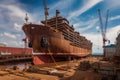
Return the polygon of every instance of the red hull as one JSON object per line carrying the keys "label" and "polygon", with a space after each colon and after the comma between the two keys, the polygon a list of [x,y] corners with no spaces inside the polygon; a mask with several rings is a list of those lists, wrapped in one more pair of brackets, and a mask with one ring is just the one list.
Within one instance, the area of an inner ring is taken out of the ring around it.
{"label": "red hull", "polygon": [[[52,55],[56,61],[60,61],[66,59],[66,60],[70,58],[71,56],[71,60],[73,58],[84,57],[90,55],[92,52],[92,45],[91,41],[87,40],[84,36],[81,36],[78,32],[74,31],[74,28],[70,26],[68,21],[66,19],[59,16],[58,18],[57,16],[58,24],[56,29],[55,25],[56,27],[56,18],[53,17],[53,18],[47,20],[48,24],[47,26],[43,25],[35,24],[24,24],[22,28],[28,40],[27,44],[28,42],[29,47],[33,48],[33,52],[36,53],[44,53],[42,54],[36,55],[35,53],[34,58],[34,64],[41,64],[46,63],[53,62],[53,60],[51,60],[51,58],[49,54],[53,54]],[[41,22],[44,24],[44,21]]]}
{"label": "red hull", "polygon": [[77,58],[84,57],[91,55],[92,54],[86,54],[88,55],[83,54],[75,55],[75,53],[58,53],[54,54],[46,53],[34,53],[33,56],[33,63],[36,65],[47,63],[59,62],[60,61],[65,61],[69,60],[69,56],[71,60],[72,59]]}

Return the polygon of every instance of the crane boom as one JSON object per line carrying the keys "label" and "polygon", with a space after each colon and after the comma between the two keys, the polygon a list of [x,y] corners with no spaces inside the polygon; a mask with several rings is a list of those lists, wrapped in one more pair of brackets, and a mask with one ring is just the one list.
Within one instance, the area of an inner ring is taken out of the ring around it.
{"label": "crane boom", "polygon": [[101,14],[100,9],[98,9],[99,18],[100,22],[100,25],[102,36],[104,36],[103,26]]}
{"label": "crane boom", "polygon": [[106,53],[104,48],[105,46],[105,42],[107,41],[106,36],[106,32],[108,20],[108,14],[109,10],[107,10],[106,19],[105,26],[103,26],[102,21],[102,19],[100,9],[98,9],[98,13],[100,22],[100,27],[103,40],[103,47],[104,51],[103,55],[104,53],[104,57]]}
{"label": "crane boom", "polygon": [[105,29],[105,33],[106,33],[108,21],[108,18],[109,10],[107,10],[106,18]]}

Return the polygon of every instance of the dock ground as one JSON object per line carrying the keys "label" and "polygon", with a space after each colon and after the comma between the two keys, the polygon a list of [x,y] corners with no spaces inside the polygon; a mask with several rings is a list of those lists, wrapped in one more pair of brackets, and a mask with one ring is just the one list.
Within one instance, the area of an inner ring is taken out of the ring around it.
{"label": "dock ground", "polygon": [[114,64],[114,62],[106,61],[101,57],[86,57],[88,58],[83,58],[79,60],[75,60],[64,62],[57,62],[56,64],[54,63],[50,63],[42,65],[33,65],[31,66],[27,69],[25,69],[22,71],[18,69],[17,68],[13,70],[14,69],[2,69],[2,67],[1,66],[0,75],[0,80],[120,80],[120,65],[118,64]]}

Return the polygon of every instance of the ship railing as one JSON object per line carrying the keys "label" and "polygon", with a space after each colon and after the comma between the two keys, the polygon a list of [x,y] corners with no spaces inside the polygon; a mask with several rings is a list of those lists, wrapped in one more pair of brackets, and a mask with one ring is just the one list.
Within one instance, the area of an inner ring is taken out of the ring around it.
{"label": "ship railing", "polygon": [[49,54],[51,53],[33,53],[33,55],[42,55]]}
{"label": "ship railing", "polygon": [[33,53],[33,55],[67,55],[80,56],[85,56],[89,54],[81,53]]}

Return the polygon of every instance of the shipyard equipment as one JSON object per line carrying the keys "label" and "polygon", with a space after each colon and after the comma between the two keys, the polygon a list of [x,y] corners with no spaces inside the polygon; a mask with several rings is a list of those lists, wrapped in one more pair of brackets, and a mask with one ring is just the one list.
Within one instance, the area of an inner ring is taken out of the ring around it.
{"label": "shipyard equipment", "polygon": [[105,26],[103,26],[101,14],[100,9],[98,9],[99,18],[100,22],[100,27],[102,36],[103,42],[103,54],[105,58],[105,49],[106,41],[107,41],[111,42],[106,38],[106,33],[108,21],[108,14],[109,10],[107,10],[106,19]]}

